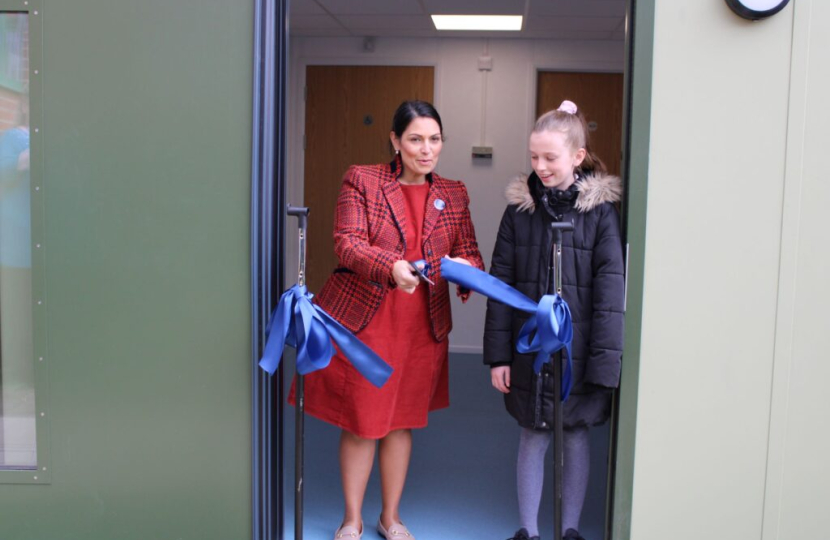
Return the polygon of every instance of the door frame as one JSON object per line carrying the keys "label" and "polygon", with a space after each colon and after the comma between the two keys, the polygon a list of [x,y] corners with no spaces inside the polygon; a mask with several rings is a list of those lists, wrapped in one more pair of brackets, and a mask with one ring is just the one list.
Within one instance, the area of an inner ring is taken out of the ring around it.
{"label": "door frame", "polygon": [[609,497],[606,520],[606,539],[629,540],[631,536],[631,515],[633,503],[634,465],[636,440],[639,370],[643,305],[643,299],[650,137],[653,51],[656,0],[626,0],[626,24],[622,153],[623,159],[621,170],[625,184],[622,207],[622,234],[625,242],[626,286],[624,349],[620,390],[614,392],[612,415],[614,424],[610,442],[613,460],[609,459],[610,469]]}
{"label": "door frame", "polygon": [[286,156],[286,106],[288,54],[288,0],[255,0],[253,73],[251,163],[251,303],[252,431],[251,504],[252,536],[254,540],[283,539],[284,517],[282,496],[284,484],[283,406],[284,400],[282,362],[273,378],[257,366],[264,345],[269,315],[286,283],[284,277]]}
{"label": "door frame", "polygon": [[[257,366],[264,341],[267,318],[285,284],[286,231],[284,211],[289,178],[302,178],[303,163],[294,164],[288,169],[286,147],[289,135],[301,144],[305,115],[305,107],[290,107],[296,112],[290,119],[286,114],[286,94],[291,82],[288,78],[288,0],[256,0],[253,116],[251,256],[252,298],[252,386],[252,505],[253,539],[258,540],[283,539],[284,525],[282,506],[284,455],[281,419],[284,399],[282,366],[274,378],[268,378]],[[608,514],[606,518],[606,539],[625,540],[630,539],[641,323],[650,133],[651,83],[656,0],[626,0],[626,22],[622,154],[622,175],[626,186],[622,208],[622,230],[626,243],[626,329],[621,391],[615,393],[611,443],[614,459],[610,460]],[[291,88],[293,95],[300,95],[305,82],[305,68],[309,65],[432,65],[435,70],[435,101],[440,107],[441,71],[434,61],[419,62],[414,59],[390,63],[387,58],[378,57],[359,62],[330,58],[301,58],[297,67],[301,75]],[[556,66],[529,66],[533,70],[529,117],[535,116],[536,73],[541,69],[567,70],[576,67],[560,64]],[[619,71],[599,66],[593,66],[599,71]],[[288,194],[293,197],[302,196],[293,189]]]}

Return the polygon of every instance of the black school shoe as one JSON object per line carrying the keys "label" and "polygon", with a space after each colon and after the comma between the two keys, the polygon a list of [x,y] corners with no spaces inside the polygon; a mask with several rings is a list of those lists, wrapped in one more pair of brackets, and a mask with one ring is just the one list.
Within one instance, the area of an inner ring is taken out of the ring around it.
{"label": "black school shoe", "polygon": [[528,531],[523,527],[516,532],[514,536],[506,540],[540,540],[539,535],[531,537],[528,535]]}
{"label": "black school shoe", "polygon": [[567,530],[563,538],[563,540],[586,540],[574,529],[567,529]]}

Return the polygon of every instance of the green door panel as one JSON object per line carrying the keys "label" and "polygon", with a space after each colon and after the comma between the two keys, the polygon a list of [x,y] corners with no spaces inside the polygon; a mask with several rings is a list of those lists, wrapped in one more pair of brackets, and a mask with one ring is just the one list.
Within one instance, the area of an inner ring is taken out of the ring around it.
{"label": "green door panel", "polygon": [[42,68],[39,94],[30,98],[41,114],[39,158],[42,164],[44,304],[48,381],[36,387],[38,405],[49,409],[48,437],[38,441],[38,454],[48,454],[48,483],[6,483],[0,470],[0,540],[191,539],[243,540],[251,535],[250,321],[249,232],[253,3],[234,0],[39,0],[42,29]]}

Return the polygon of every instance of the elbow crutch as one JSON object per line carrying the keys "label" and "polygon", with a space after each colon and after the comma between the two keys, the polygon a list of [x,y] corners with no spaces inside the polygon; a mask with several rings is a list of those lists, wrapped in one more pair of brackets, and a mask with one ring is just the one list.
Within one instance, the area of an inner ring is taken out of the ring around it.
{"label": "elbow crutch", "polygon": [[[561,540],[563,535],[562,524],[563,470],[564,466],[563,435],[562,372],[562,351],[561,349],[552,356],[554,396],[554,418],[553,449],[554,465],[553,470],[554,492],[554,540]],[[562,262],[561,258],[562,246],[562,232],[573,232],[574,226],[573,222],[551,222],[552,242],[549,269],[547,294],[557,294],[562,295]]]}
{"label": "elbow crutch", "polygon": [[[303,470],[304,464],[303,460],[304,454],[304,376],[296,372],[295,381],[295,481],[294,524],[295,532],[294,536],[295,540],[303,540]],[[306,279],[306,249],[307,227],[309,208],[288,206],[287,214],[298,218],[299,259],[298,280],[298,285],[304,288]]]}

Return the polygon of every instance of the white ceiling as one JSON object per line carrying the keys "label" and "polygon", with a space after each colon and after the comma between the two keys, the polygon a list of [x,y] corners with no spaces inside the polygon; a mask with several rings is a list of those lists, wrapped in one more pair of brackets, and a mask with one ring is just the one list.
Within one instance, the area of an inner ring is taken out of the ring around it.
{"label": "white ceiling", "polygon": [[[438,37],[486,37],[552,39],[623,40],[626,0],[290,0],[290,31],[292,35],[313,36]],[[522,32],[439,32],[433,27],[431,14],[512,14],[525,16]]]}

